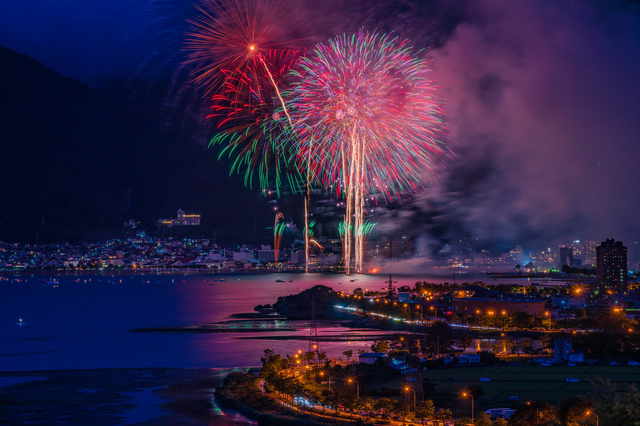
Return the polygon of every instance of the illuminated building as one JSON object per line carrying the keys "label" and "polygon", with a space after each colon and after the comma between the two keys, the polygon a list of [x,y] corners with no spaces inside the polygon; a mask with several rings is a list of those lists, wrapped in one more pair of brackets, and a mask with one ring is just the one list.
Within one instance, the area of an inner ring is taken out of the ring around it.
{"label": "illuminated building", "polygon": [[200,221],[201,217],[199,214],[186,214],[181,208],[177,212],[177,219],[160,219],[156,222],[160,225],[163,225],[167,227],[180,226],[193,226],[200,225]]}
{"label": "illuminated building", "polygon": [[[581,265],[576,264],[569,265],[575,267],[581,266],[588,267],[592,267],[596,266],[596,250],[597,242],[592,240],[584,240],[574,239],[571,243],[559,245],[562,252],[562,248],[571,248],[572,250],[574,264],[576,259],[581,259]],[[561,256],[560,267],[564,265]]]}
{"label": "illuminated building", "polygon": [[386,259],[391,257],[391,243],[388,238],[383,236],[380,241],[366,241],[366,260],[377,260]]}
{"label": "illuminated building", "polygon": [[573,248],[567,247],[560,247],[560,257],[559,268],[561,268],[566,265],[570,267],[573,267]]}
{"label": "illuminated building", "polygon": [[597,259],[597,285],[600,291],[624,293],[627,293],[627,249],[620,240],[617,242],[613,239],[608,239],[596,247]]}
{"label": "illuminated building", "polygon": [[512,260],[518,262],[522,261],[523,257],[523,250],[521,246],[516,246],[514,249],[510,250],[509,254]]}
{"label": "illuminated building", "polygon": [[414,243],[413,241],[409,240],[407,236],[402,236],[401,241],[392,241],[391,248],[391,254],[394,259],[404,259],[412,257],[413,253],[413,249]]}

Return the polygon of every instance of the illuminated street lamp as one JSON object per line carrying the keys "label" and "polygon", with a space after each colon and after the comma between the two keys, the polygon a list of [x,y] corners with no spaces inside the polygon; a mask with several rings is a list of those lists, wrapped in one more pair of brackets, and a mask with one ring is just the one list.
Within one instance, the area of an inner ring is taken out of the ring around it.
{"label": "illuminated street lamp", "polygon": [[[331,391],[331,378],[329,374],[327,374],[328,378],[328,381],[329,391]],[[325,373],[324,372],[320,372],[320,375],[323,376],[324,376]]]}
{"label": "illuminated street lamp", "polygon": [[545,315],[548,319],[548,330],[550,330],[551,324],[551,318],[549,312],[545,312]]}
{"label": "illuminated street lamp", "polygon": [[356,380],[352,379],[348,379],[348,382],[351,383],[352,383],[352,382],[356,384],[357,388],[357,399],[359,399],[359,384]]}
{"label": "illuminated street lamp", "polygon": [[416,403],[416,393],[414,389],[407,387],[405,387],[405,391],[408,391],[413,392],[413,403],[414,409],[415,411]]}
{"label": "illuminated street lamp", "polygon": [[474,400],[472,395],[465,392],[461,395],[464,397],[469,396],[471,398],[472,402],[472,418],[472,424],[474,421]]}
{"label": "illuminated street lamp", "polygon": [[598,426],[599,418],[597,414],[595,413],[590,412],[592,411],[587,411],[586,414],[587,416],[592,415],[594,415],[596,418],[596,426]]}
{"label": "illuminated street lamp", "polygon": [[434,311],[435,317],[436,319],[437,317],[437,309],[436,309],[432,306],[429,308]]}

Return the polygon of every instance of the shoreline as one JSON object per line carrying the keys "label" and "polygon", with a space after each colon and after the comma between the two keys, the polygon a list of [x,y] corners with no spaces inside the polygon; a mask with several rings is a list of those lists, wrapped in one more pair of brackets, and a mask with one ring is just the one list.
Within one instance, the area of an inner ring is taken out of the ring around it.
{"label": "shoreline", "polygon": [[[222,411],[212,398],[214,390],[230,372],[244,369],[145,368],[116,368],[112,369],[5,371],[0,372],[0,423],[19,424],[26,422],[50,424],[55,423],[93,424],[98,423],[117,425],[143,422],[147,425],[183,424],[188,425],[218,424],[231,426],[251,422],[247,418],[236,413]],[[2,385],[2,377],[7,382],[16,382]]]}

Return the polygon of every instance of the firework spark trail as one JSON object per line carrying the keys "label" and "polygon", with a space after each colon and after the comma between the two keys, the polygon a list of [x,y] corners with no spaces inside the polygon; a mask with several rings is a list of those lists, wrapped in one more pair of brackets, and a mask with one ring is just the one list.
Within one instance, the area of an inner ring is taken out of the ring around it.
{"label": "firework spark trail", "polygon": [[345,271],[349,274],[352,251],[355,256],[355,268],[359,273],[362,269],[364,241],[359,230],[364,225],[365,197],[371,195],[376,201],[380,198],[390,199],[408,192],[415,192],[420,184],[423,168],[431,168],[433,157],[447,151],[443,144],[444,126],[441,120],[441,109],[435,98],[435,88],[428,76],[427,62],[414,56],[406,42],[390,36],[361,31],[357,36],[336,38],[316,47],[314,58],[305,57],[301,61],[301,71],[295,73],[300,80],[293,85],[294,98],[289,105],[296,122],[298,140],[296,150],[299,164],[305,158],[316,182],[327,190],[333,190],[346,199],[345,229],[356,229],[355,241],[352,246],[350,233],[345,233]]}
{"label": "firework spark trail", "polygon": [[288,119],[291,129],[294,130],[294,128],[291,117],[289,113],[284,100],[283,99],[277,84],[274,79],[272,74],[262,56],[260,54],[259,58],[263,64],[271,82],[276,92],[281,104],[284,111]]}
{"label": "firework spark trail", "polygon": [[[294,193],[301,189],[299,171],[291,162],[289,149],[293,136],[293,123],[281,92],[290,82],[288,75],[289,71],[296,68],[304,50],[292,48],[301,40],[295,38],[294,33],[302,26],[297,23],[300,10],[296,4],[285,0],[204,0],[198,8],[200,15],[190,20],[191,26],[185,45],[190,52],[187,63],[194,67],[192,74],[194,81],[213,100],[212,113],[207,117],[218,121],[219,133],[211,139],[210,145],[222,145],[220,156],[227,155],[233,160],[229,174],[244,171],[244,184],[251,187],[254,173],[258,175],[260,187],[265,189],[273,183],[279,196],[285,176]],[[281,123],[282,111],[287,116],[289,128]]]}
{"label": "firework spark trail", "polygon": [[275,216],[274,233],[274,250],[275,262],[277,263],[279,259],[280,241],[281,243],[282,235],[284,230],[280,228],[284,225],[286,228],[286,224],[285,224],[280,221],[284,219],[284,216],[282,212],[277,212]]}

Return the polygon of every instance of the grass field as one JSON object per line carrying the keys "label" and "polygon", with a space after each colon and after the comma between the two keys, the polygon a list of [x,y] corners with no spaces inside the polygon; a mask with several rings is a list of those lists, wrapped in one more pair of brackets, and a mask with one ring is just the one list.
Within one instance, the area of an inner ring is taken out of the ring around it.
{"label": "grass field", "polygon": [[[423,372],[423,377],[428,377],[436,386],[436,392],[448,391],[454,393],[461,393],[463,388],[468,384],[482,385],[484,396],[478,399],[486,400],[509,400],[510,396],[518,396],[521,402],[529,400],[543,400],[555,403],[564,398],[591,394],[595,389],[594,383],[600,378],[609,379],[614,383],[640,383],[640,366],[552,366],[548,367],[538,366],[486,366],[482,367],[463,367],[429,371]],[[566,381],[567,377],[576,377],[580,383],[570,383]],[[479,382],[480,377],[490,378],[492,382]],[[448,381],[449,377],[456,377],[459,381]]]}

